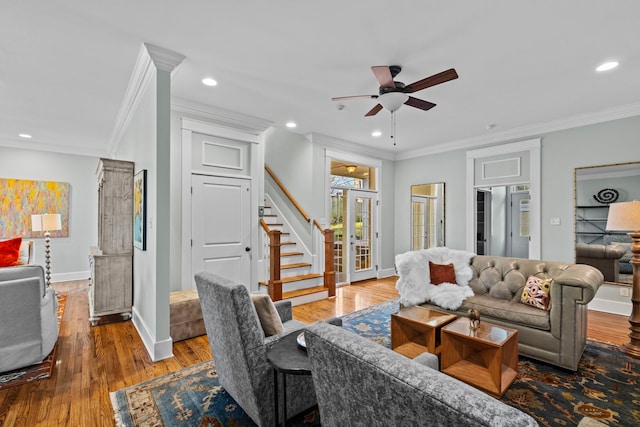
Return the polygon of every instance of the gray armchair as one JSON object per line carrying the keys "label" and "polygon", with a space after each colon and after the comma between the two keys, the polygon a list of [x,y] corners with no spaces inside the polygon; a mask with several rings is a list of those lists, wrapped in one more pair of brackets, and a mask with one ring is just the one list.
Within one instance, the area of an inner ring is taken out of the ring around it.
{"label": "gray armchair", "polygon": [[[273,371],[266,357],[266,350],[282,336],[305,327],[304,323],[292,319],[291,305],[290,301],[275,301],[276,308],[286,331],[273,336],[265,337],[257,314],[246,287],[210,273],[203,272],[195,275],[195,279],[203,314],[203,318],[220,383],[252,419],[259,426],[274,426],[274,378]],[[317,404],[311,376],[289,375],[286,380],[287,386],[287,414],[295,415]]]}
{"label": "gray armchair", "polygon": [[45,285],[43,268],[37,264],[0,268],[0,372],[5,372],[42,362],[51,352],[58,338],[57,301],[54,289]]}
{"label": "gray armchair", "polygon": [[507,405],[472,387],[429,367],[401,355],[356,334],[318,322],[311,325],[304,332],[323,427],[341,426],[491,426],[539,426],[534,419],[520,410]]}

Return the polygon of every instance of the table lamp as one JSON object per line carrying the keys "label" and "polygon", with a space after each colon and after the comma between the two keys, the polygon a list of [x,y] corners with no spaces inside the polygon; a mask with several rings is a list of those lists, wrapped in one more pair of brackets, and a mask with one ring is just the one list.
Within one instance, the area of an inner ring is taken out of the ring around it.
{"label": "table lamp", "polygon": [[622,345],[621,348],[626,355],[635,358],[640,358],[640,230],[640,201],[612,203],[609,207],[606,229],[614,231],[632,231],[627,234],[632,238],[633,243],[631,248],[632,256],[630,263],[633,269],[632,292],[631,300],[632,304],[632,312],[629,318],[630,326],[630,342]]}
{"label": "table lamp", "polygon": [[45,241],[46,278],[46,285],[50,287],[50,232],[61,230],[61,214],[38,214],[36,215],[31,215],[32,225],[32,231],[44,231]]}

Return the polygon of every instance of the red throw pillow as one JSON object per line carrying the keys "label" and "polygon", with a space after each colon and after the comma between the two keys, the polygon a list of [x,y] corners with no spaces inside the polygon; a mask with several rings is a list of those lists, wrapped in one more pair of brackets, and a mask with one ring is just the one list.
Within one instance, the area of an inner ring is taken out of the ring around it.
{"label": "red throw pillow", "polygon": [[448,283],[457,284],[456,280],[455,271],[454,267],[452,263],[448,264],[438,264],[429,262],[430,276],[432,284],[437,285],[444,283]]}
{"label": "red throw pillow", "polygon": [[14,266],[19,264],[18,263],[19,252],[22,240],[21,237],[0,242],[0,267]]}

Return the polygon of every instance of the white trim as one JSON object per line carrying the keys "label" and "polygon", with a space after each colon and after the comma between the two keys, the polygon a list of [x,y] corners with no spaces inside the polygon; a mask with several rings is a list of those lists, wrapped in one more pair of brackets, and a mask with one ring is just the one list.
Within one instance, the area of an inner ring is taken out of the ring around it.
{"label": "white trim", "polygon": [[156,68],[159,70],[171,73],[171,78],[173,75],[177,69],[184,60],[185,56],[176,52],[148,43],[143,44],[147,51]]}
{"label": "white trim", "polygon": [[132,309],[132,321],[152,361],[155,362],[173,357],[172,348],[172,338],[158,342],[154,341],[153,337],[145,323],[143,318],[137,311],[135,305]]}
{"label": "white trim", "polygon": [[156,69],[172,73],[181,64],[185,57],[182,55],[163,48],[146,43],[142,45],[121,106],[116,119],[116,124],[113,131],[108,145],[107,152],[110,156],[114,155],[123,136],[127,129],[132,118],[135,113]]}
{"label": "white trim", "polygon": [[542,123],[535,124],[484,135],[450,141],[429,147],[397,153],[394,160],[404,160],[434,154],[498,143],[526,138],[536,137],[553,132],[621,119],[640,115],[640,103],[635,103],[609,109],[601,112],[589,113]]}
{"label": "white trim", "polygon": [[[202,164],[206,166],[218,167],[221,168],[239,170],[243,170],[244,166],[244,147],[239,147],[228,144],[224,144],[215,142],[207,141],[202,141]],[[205,147],[207,145],[226,148],[228,149],[237,151],[239,154],[239,166],[231,165],[226,165],[219,163],[210,163],[205,161]]]}
{"label": "white trim", "polygon": [[73,281],[86,280],[90,278],[90,271],[79,271],[77,272],[70,272],[54,274],[51,275],[51,282],[54,283],[60,282]]}
{"label": "white trim", "polygon": [[314,143],[319,144],[327,149],[333,149],[338,150],[343,154],[345,149],[350,152],[379,159],[395,161],[396,153],[371,147],[345,140],[317,133],[309,133],[306,137]]}
{"label": "white trim", "polygon": [[250,129],[257,133],[263,132],[273,125],[272,121],[267,120],[211,106],[197,103],[193,101],[187,100],[182,98],[172,97],[171,102],[171,109],[176,112],[194,115],[230,125]]}
{"label": "white trim", "polygon": [[0,138],[0,147],[13,148],[23,150],[43,151],[43,152],[95,157],[110,157],[106,150],[81,147],[75,147],[52,143],[54,142],[41,142],[33,141],[25,142],[25,141],[12,138]]}
{"label": "white trim", "polygon": [[589,310],[601,311],[603,312],[621,315],[628,316],[632,309],[632,306],[630,302],[622,302],[603,299],[595,298],[587,305]]}
{"label": "white trim", "polygon": [[379,269],[378,276],[378,278],[383,278],[395,276],[397,275],[395,268],[389,268],[385,269]]}
{"label": "white trim", "polygon": [[[529,191],[531,203],[530,208],[530,228],[529,259],[541,259],[541,168],[540,150],[541,142],[540,138],[527,140],[480,149],[467,151],[466,155],[467,159],[467,182],[466,225],[466,244],[467,250],[475,253],[475,202],[474,197],[475,191],[475,159],[479,158],[525,151],[529,151],[530,177],[529,183],[530,187]],[[502,185],[511,185],[515,183],[507,183]]]}
{"label": "white trim", "polygon": [[[513,158],[504,159],[485,162],[482,163],[482,180],[494,179],[498,179],[512,177],[520,177],[521,173],[521,157],[515,157]],[[490,164],[501,163],[511,162],[515,159],[517,166],[516,164],[517,173],[510,175],[497,176],[487,177],[486,172],[486,166]]]}
{"label": "white trim", "polygon": [[215,136],[227,139],[235,140],[243,142],[260,143],[259,133],[255,132],[240,130],[230,127],[209,123],[204,121],[200,121],[188,118],[182,117],[182,129],[197,133]]}

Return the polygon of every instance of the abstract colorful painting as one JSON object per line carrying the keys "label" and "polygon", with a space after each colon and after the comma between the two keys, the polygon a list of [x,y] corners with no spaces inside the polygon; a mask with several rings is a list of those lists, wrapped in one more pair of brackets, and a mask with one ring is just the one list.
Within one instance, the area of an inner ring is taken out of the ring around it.
{"label": "abstract colorful painting", "polygon": [[51,232],[51,237],[69,237],[69,183],[60,182],[27,180],[7,178],[0,178],[0,238],[22,237],[27,238],[44,238],[44,232],[31,232],[31,215],[47,213],[61,215],[62,223],[62,230]]}
{"label": "abstract colorful painting", "polygon": [[142,250],[146,250],[146,172],[146,168],[135,174],[134,181],[134,197],[133,238],[134,247]]}

